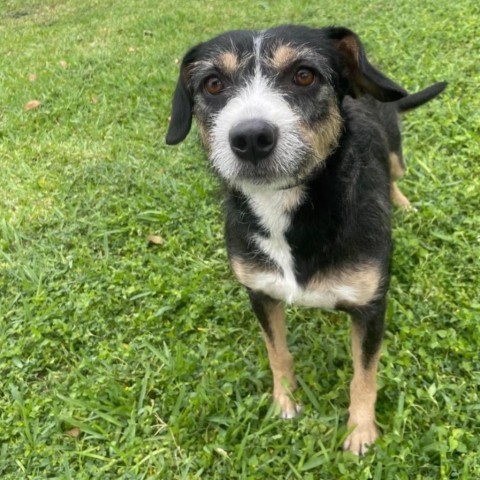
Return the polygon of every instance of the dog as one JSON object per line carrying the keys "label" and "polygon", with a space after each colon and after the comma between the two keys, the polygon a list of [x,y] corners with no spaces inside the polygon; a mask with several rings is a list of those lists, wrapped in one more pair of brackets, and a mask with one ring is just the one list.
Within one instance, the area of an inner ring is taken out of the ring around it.
{"label": "dog", "polygon": [[174,93],[166,143],[173,146],[186,138],[194,116],[212,167],[225,186],[225,236],[229,262],[237,279],[246,287],[253,310],[261,326],[273,375],[273,397],[282,418],[292,418],[302,410],[291,395],[296,386],[292,356],[287,348],[284,303],[346,311],[352,318],[352,350],[354,373],[350,386],[349,431],[343,448],[362,455],[379,434],[375,423],[376,375],[383,333],[391,258],[391,198],[401,199],[394,184],[404,171],[399,132],[398,114],[437,95],[444,87],[442,83],[411,96],[400,86],[372,65],[358,36],[345,27],[310,28],[302,26],[286,25],[262,31],[230,31],[193,47],[182,59],[179,79]]}

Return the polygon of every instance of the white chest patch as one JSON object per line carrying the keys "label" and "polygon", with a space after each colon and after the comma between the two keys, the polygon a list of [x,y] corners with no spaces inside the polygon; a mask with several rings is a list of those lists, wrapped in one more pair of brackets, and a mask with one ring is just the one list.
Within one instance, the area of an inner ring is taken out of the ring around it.
{"label": "white chest patch", "polygon": [[374,264],[359,265],[354,268],[344,269],[313,278],[305,287],[300,286],[295,278],[294,261],[290,247],[284,235],[290,225],[291,215],[301,202],[304,194],[302,187],[295,187],[287,190],[273,191],[263,191],[252,188],[244,189],[251,207],[265,229],[270,233],[269,237],[255,235],[254,240],[259,250],[273,261],[279,268],[274,270],[261,270],[244,263],[240,259],[232,258],[232,267],[240,282],[253,290],[260,291],[276,299],[307,307],[333,308],[340,303],[359,306],[367,304],[374,298],[380,281],[379,267]]}
{"label": "white chest patch", "polygon": [[279,277],[283,286],[282,299],[292,303],[299,287],[295,279],[293,258],[285,234],[290,224],[290,218],[292,213],[300,203],[304,193],[302,187],[294,187],[287,190],[265,191],[254,188],[245,188],[249,203],[255,214],[259,219],[261,224],[269,233],[269,238],[261,235],[256,235],[254,240],[259,250],[275,262],[281,270],[274,274]]}

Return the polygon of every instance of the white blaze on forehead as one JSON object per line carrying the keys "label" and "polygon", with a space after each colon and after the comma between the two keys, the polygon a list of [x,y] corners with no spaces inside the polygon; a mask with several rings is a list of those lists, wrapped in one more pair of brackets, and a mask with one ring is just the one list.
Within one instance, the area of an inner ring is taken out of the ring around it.
{"label": "white blaze on forehead", "polygon": [[262,73],[261,66],[260,52],[262,37],[260,36],[254,39],[255,68],[253,76],[244,79],[245,83],[218,114],[214,120],[212,131],[212,162],[214,167],[224,178],[232,180],[240,173],[242,161],[237,158],[230,147],[229,136],[231,129],[237,125],[254,119],[263,120],[277,127],[278,131],[278,139],[276,148],[270,161],[272,170],[275,174],[284,175],[292,174],[301,156],[305,154],[306,149],[299,129],[300,119],[299,115],[295,112],[282,95]]}
{"label": "white blaze on forehead", "polygon": [[254,38],[254,45],[255,67],[255,75],[260,77],[261,73],[261,47],[264,37],[264,33],[260,31],[260,34]]}

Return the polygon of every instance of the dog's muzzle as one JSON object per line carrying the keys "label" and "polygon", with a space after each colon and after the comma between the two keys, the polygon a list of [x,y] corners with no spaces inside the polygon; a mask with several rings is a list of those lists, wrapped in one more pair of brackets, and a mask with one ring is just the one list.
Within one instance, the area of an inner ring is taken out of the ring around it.
{"label": "dog's muzzle", "polygon": [[262,119],[250,119],[242,122],[234,126],[229,133],[229,140],[230,146],[235,155],[242,160],[256,164],[263,159],[269,156],[275,148],[278,138],[278,128],[274,125]]}

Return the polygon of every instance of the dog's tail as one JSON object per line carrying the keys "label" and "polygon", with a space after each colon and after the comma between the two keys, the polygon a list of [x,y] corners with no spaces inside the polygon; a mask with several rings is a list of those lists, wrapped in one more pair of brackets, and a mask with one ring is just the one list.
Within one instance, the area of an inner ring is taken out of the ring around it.
{"label": "dog's tail", "polygon": [[433,99],[443,92],[447,86],[447,82],[438,82],[418,92],[409,95],[397,101],[396,104],[399,113],[402,113],[412,109],[414,109]]}

